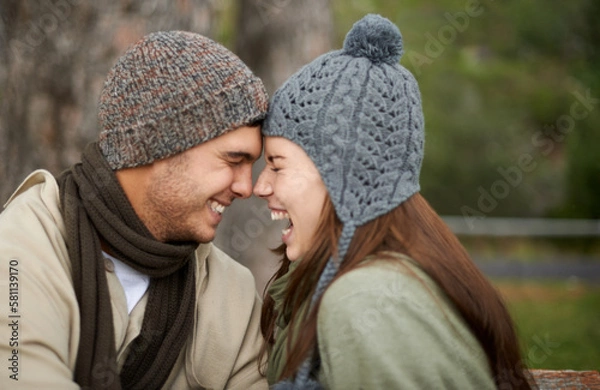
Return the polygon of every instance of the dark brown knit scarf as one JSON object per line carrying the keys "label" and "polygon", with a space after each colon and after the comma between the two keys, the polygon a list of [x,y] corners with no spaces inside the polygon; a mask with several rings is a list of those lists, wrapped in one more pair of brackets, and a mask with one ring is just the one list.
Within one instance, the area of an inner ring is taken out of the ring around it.
{"label": "dark brown knit scarf", "polygon": [[[81,332],[75,372],[75,381],[84,388],[101,389],[160,389],[165,382],[183,346],[191,332],[195,305],[195,279],[193,261],[196,243],[171,244],[156,241],[136,214],[119,184],[114,173],[107,164],[95,142],[86,147],[82,156],[82,162],[73,166],[58,178],[62,211],[66,226],[68,251],[71,261],[74,286],[80,308]],[[149,295],[140,335],[133,341],[120,374],[117,369],[112,310],[100,242],[100,237],[107,243],[116,257],[135,269],[150,276]]]}

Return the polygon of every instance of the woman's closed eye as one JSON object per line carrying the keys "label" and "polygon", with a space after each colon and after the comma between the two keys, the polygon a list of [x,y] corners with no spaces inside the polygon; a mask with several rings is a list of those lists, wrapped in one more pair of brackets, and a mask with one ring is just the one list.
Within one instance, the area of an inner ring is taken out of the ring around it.
{"label": "woman's closed eye", "polygon": [[276,155],[270,155],[266,157],[267,165],[270,169],[271,171],[276,173],[280,171],[282,167],[279,167],[279,163],[280,165],[284,159],[282,156]]}

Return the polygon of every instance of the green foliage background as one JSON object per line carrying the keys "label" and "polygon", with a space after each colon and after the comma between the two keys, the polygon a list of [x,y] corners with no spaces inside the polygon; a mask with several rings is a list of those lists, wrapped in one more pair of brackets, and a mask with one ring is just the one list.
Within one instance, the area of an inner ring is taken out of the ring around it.
{"label": "green foliage background", "polygon": [[[600,3],[592,0],[565,2],[499,0],[405,0],[393,2],[372,0],[334,1],[336,43],[339,48],[348,29],[366,13],[379,13],[398,25],[403,35],[405,52],[400,63],[413,72],[420,85],[426,122],[426,154],[421,176],[422,192],[440,214],[491,216],[600,218],[600,99],[600,77],[599,66],[600,32],[596,19],[600,14]],[[479,207],[484,193],[496,200],[492,207]],[[587,110],[578,101],[577,96],[588,96]],[[577,108],[580,119],[570,119],[573,105]],[[511,183],[500,173],[510,172]]]}

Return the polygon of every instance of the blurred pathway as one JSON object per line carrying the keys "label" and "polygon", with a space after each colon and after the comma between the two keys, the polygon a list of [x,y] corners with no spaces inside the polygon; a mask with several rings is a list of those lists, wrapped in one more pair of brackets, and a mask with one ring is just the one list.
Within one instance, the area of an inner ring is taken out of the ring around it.
{"label": "blurred pathway", "polygon": [[495,278],[538,279],[551,279],[558,280],[571,279],[575,278],[589,283],[600,284],[600,263],[599,259],[593,259],[585,261],[568,259],[570,261],[549,260],[527,263],[519,262],[509,259],[479,260],[474,256],[474,261],[478,266],[487,276]]}

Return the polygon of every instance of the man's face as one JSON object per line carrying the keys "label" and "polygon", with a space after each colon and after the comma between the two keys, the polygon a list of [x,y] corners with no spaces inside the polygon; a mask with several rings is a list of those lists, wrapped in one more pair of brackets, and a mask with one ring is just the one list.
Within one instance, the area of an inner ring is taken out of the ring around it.
{"label": "man's face", "polygon": [[216,229],[222,218],[222,213],[232,202],[235,198],[248,198],[252,192],[252,165],[259,158],[262,148],[262,139],[259,126],[254,127],[242,127],[206,142],[177,155],[152,163],[148,185],[141,208],[140,217],[155,238],[163,242],[186,241],[205,243],[214,239]]}

